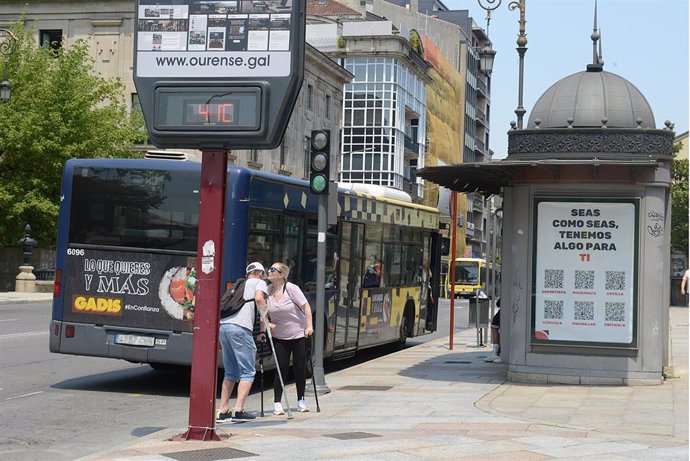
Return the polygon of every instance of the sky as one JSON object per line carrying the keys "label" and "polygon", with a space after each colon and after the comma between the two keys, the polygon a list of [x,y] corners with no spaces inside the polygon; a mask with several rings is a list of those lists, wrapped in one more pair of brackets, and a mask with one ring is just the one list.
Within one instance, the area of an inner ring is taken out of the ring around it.
{"label": "sky", "polygon": [[[625,78],[638,88],[647,99],[653,111],[657,128],[663,128],[666,120],[674,122],[676,135],[688,131],[689,84],[688,67],[689,55],[688,0],[598,0],[598,26],[600,30],[604,70]],[[592,35],[595,0],[526,0],[525,15],[526,22],[527,50],[524,60],[524,87],[523,106],[527,111],[523,120],[526,127],[532,107],[540,96],[553,84],[562,78],[587,69],[586,65],[592,62]],[[509,11],[509,0],[503,0],[500,6],[492,12],[489,28],[489,36],[497,53],[492,75],[490,127],[490,147],[494,152],[494,159],[506,158],[508,135],[511,120],[516,120],[515,110],[518,104],[518,55],[515,49],[519,26],[519,11]],[[486,12],[480,8],[478,0],[440,0],[450,9],[467,9],[479,27],[486,29]]]}

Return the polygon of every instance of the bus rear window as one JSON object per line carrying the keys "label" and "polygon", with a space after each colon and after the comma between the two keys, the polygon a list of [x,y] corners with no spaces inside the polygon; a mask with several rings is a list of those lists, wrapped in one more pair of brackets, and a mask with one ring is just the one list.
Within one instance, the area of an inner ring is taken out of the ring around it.
{"label": "bus rear window", "polygon": [[85,244],[163,250],[196,251],[199,213],[199,172],[77,167],[74,172],[72,190],[69,235],[69,242],[73,244]]}

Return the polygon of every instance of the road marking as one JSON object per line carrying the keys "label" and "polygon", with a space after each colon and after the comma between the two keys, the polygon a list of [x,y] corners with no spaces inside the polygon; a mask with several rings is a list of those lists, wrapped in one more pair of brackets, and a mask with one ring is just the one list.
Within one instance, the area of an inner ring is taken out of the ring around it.
{"label": "road marking", "polygon": [[14,399],[26,397],[43,393],[43,391],[36,391],[38,392],[34,392],[26,394],[6,398],[5,400],[12,400]]}
{"label": "road marking", "polygon": [[19,319],[0,319],[0,322],[7,322],[12,321],[16,321]]}
{"label": "road marking", "polygon": [[46,335],[50,333],[46,331],[34,331],[36,332],[32,332],[18,333],[12,334],[0,335],[0,340],[6,339],[10,339],[24,337],[42,335]]}

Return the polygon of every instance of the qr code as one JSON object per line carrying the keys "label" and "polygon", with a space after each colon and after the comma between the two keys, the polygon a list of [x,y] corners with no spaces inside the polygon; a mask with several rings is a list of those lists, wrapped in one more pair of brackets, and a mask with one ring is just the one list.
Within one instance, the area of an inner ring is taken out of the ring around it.
{"label": "qr code", "polygon": [[605,302],[605,321],[618,322],[625,322],[625,303],[619,302]]}
{"label": "qr code", "polygon": [[561,320],[563,317],[563,308],[564,300],[544,300],[544,319],[556,319]]}
{"label": "qr code", "polygon": [[545,269],[545,275],[544,288],[563,288],[564,270]]}
{"label": "qr code", "polygon": [[574,301],[574,320],[594,320],[594,302],[586,301]]}
{"label": "qr code", "polygon": [[575,270],[575,289],[590,289],[590,290],[594,288],[594,271],[587,271]]}
{"label": "qr code", "polygon": [[605,276],[605,290],[625,290],[625,271],[606,271]]}

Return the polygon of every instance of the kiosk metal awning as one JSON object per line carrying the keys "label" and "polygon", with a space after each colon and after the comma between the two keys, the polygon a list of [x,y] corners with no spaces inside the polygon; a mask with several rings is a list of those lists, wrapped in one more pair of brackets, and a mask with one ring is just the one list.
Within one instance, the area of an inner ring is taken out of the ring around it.
{"label": "kiosk metal awning", "polygon": [[478,163],[469,163],[427,167],[417,170],[417,176],[454,191],[466,193],[479,193],[486,196],[500,193],[501,188],[512,185],[513,183],[522,179],[524,168],[542,168],[551,172],[556,178],[558,168],[564,166],[590,166],[595,169],[601,166],[656,167],[661,166],[661,161],[656,159],[613,160],[605,159],[544,159],[542,160],[501,160]]}

